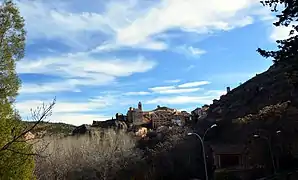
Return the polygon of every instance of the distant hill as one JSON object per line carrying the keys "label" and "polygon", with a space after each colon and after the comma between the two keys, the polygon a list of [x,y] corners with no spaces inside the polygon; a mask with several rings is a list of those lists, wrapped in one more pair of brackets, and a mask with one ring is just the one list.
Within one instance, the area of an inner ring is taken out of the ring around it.
{"label": "distant hill", "polygon": [[[215,123],[220,124],[217,136],[221,141],[237,141],[237,139],[246,136],[257,128],[267,128],[271,127],[272,130],[285,127],[289,124],[298,131],[298,121],[294,118],[298,118],[298,111],[292,110],[298,107],[298,98],[297,81],[298,77],[297,73],[298,69],[290,65],[279,63],[272,66],[266,71],[257,75],[241,85],[233,89],[225,95],[221,96],[221,98],[210,105],[210,107],[207,112],[208,113],[207,117],[199,122],[196,127],[201,133],[212,124]],[[288,74],[295,74],[290,81]],[[264,115],[264,111],[268,111],[266,115]],[[275,109],[272,111],[267,109]],[[275,127],[270,126],[274,124]],[[247,122],[243,121],[244,118]]]}
{"label": "distant hill", "polygon": [[[72,132],[72,131],[76,126],[68,124],[62,123],[58,123],[44,122],[40,122],[31,132],[36,135],[50,135],[57,134],[66,135]],[[31,121],[23,121],[26,126],[30,126],[34,125],[35,122]]]}

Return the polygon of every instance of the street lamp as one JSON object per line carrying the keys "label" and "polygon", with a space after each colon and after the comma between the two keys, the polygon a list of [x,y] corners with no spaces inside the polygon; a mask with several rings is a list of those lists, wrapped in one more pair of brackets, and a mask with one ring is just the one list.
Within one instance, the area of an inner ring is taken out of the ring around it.
{"label": "street lamp", "polygon": [[198,138],[199,138],[200,142],[201,142],[202,150],[203,159],[204,163],[205,175],[205,179],[208,180],[208,176],[207,167],[205,153],[204,140],[205,136],[209,130],[217,126],[218,125],[214,124],[208,128],[205,132],[203,136],[203,138],[201,138],[201,136],[199,134],[195,133],[190,133],[186,134],[189,136],[194,135]]}
{"label": "street lamp", "polygon": [[[272,150],[271,143],[269,138],[264,136],[260,136],[259,134],[254,134],[253,137],[256,138],[261,138],[265,139],[268,145],[269,149],[270,153],[269,151],[271,159],[274,172],[274,174],[276,173],[276,169],[274,160]],[[281,131],[279,130],[277,130],[276,133],[277,134],[281,133]]]}
{"label": "street lamp", "polygon": [[203,142],[204,140],[206,135],[209,130],[215,127],[217,127],[217,124],[214,124],[208,128],[205,132],[203,136]]}

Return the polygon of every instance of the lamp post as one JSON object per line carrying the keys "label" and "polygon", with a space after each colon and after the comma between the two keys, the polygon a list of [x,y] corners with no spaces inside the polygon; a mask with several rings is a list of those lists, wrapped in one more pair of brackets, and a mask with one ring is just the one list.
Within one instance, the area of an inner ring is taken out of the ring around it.
{"label": "lamp post", "polygon": [[[258,134],[254,134],[253,137],[256,138],[261,138],[265,139],[268,145],[270,155],[273,168],[274,172],[275,175],[276,171],[275,163],[272,150],[271,143],[271,138],[265,137],[266,136],[261,136]],[[282,132],[279,130],[275,132],[277,133],[275,134],[278,134]]]}
{"label": "lamp post", "polygon": [[208,180],[207,164],[206,163],[205,151],[204,142],[205,136],[209,130],[217,126],[218,125],[214,124],[208,128],[204,133],[203,138],[201,138],[201,136],[199,134],[195,133],[189,133],[187,134],[188,136],[193,135],[195,135],[200,141],[202,148],[202,152],[204,164],[205,174],[205,179]]}
{"label": "lamp post", "polygon": [[206,135],[209,130],[217,126],[217,124],[214,124],[208,128],[205,132],[203,136],[203,142],[204,140]]}

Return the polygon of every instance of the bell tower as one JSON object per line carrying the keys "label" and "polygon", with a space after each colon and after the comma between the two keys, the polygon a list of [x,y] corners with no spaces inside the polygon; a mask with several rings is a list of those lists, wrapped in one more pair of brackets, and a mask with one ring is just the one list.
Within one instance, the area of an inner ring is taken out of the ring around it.
{"label": "bell tower", "polygon": [[140,101],[138,104],[138,108],[141,112],[142,110],[142,103]]}

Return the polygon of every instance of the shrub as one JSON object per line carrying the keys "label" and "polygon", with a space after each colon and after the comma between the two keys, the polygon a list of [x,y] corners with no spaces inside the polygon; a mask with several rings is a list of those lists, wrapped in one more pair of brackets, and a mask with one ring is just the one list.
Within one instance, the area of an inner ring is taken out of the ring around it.
{"label": "shrub", "polygon": [[142,179],[180,179],[197,177],[201,177],[204,173],[200,171],[203,166],[200,152],[198,150],[200,145],[198,141],[184,141],[185,133],[183,129],[177,128],[165,133],[163,141],[158,143],[154,148],[143,150],[136,148],[136,140],[134,136],[122,131],[107,130],[103,133],[93,131],[91,136],[87,135],[58,138],[48,137],[35,144],[35,151],[40,151],[40,148],[45,147],[46,144],[50,143],[46,150],[41,154],[46,157],[36,156],[36,163],[35,174],[39,180],[48,179],[69,179],[73,180],[86,179],[121,180]]}
{"label": "shrub", "polygon": [[131,162],[135,160],[141,159],[141,153],[134,149],[135,143],[135,139],[129,135],[122,131],[117,132],[112,130],[106,130],[103,135],[99,132],[93,132],[92,136],[85,135],[79,136],[71,136],[63,138],[48,137],[37,143],[35,146],[36,151],[48,144],[48,148],[41,154],[46,157],[36,157],[36,164],[35,173],[38,179],[49,179],[50,176],[54,179],[81,179],[92,176],[102,179],[109,179],[116,176],[116,172],[120,169],[124,168]]}

